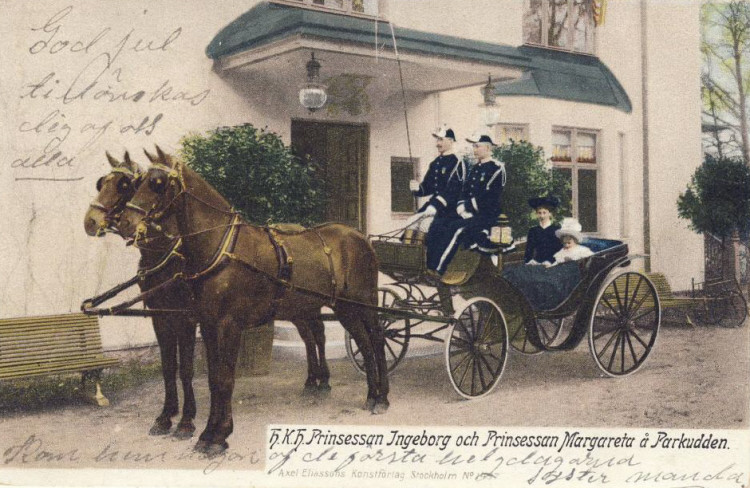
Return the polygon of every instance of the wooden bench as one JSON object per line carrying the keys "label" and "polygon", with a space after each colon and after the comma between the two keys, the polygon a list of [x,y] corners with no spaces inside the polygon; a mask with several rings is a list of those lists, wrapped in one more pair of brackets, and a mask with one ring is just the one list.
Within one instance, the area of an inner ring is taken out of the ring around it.
{"label": "wooden bench", "polygon": [[76,313],[70,314],[0,319],[0,380],[10,380],[65,373],[82,373],[82,391],[87,393],[87,380],[93,377],[96,383],[96,392],[87,396],[101,406],[108,405],[108,401],[101,392],[99,376],[102,369],[116,365],[120,362],[114,358],[108,358],[103,355],[101,339],[97,317]]}
{"label": "wooden bench", "polygon": [[665,275],[661,273],[648,273],[648,277],[655,286],[660,302],[662,308],[673,308],[688,309],[695,308],[703,304],[703,300],[689,297],[675,297],[668,281]]}

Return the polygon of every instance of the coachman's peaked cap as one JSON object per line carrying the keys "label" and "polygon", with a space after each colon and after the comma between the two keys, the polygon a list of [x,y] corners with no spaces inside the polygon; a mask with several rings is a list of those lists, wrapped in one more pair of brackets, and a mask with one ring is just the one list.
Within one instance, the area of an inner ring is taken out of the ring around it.
{"label": "coachman's peaked cap", "polygon": [[432,134],[432,135],[437,138],[448,138],[454,140],[452,141],[457,141],[453,130],[449,128],[445,127],[442,128],[434,130]]}

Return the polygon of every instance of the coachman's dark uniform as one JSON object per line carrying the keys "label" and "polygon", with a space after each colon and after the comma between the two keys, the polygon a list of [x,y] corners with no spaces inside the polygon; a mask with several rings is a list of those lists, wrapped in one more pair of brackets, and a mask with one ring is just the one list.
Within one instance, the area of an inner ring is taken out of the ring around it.
{"label": "coachman's dark uniform", "polygon": [[465,163],[458,160],[455,154],[440,155],[432,161],[418,191],[413,192],[414,196],[421,197],[431,195],[431,198],[418,210],[421,212],[431,205],[437,210],[436,217],[456,217],[456,206],[461,193],[463,183],[466,174]]}
{"label": "coachman's dark uniform", "polygon": [[458,249],[459,245],[485,253],[494,253],[500,247],[489,240],[490,228],[495,225],[502,210],[501,198],[506,179],[504,164],[490,160],[472,167],[467,177],[457,205],[463,204],[467,212],[472,214],[472,218],[464,219],[460,217],[435,219],[427,237],[427,267],[442,274],[445,270]]}
{"label": "coachman's dark uniform", "polygon": [[528,232],[526,250],[524,258],[525,263],[529,262],[533,259],[538,263],[542,263],[546,261],[553,263],[555,262],[554,254],[558,252],[562,247],[562,242],[555,236],[555,231],[560,229],[560,225],[556,224],[552,224],[545,228],[538,226],[531,228]]}

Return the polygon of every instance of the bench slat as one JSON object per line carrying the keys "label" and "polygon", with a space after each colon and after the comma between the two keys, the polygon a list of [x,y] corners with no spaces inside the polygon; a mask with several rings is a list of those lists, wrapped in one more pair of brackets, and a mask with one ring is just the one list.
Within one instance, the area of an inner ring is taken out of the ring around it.
{"label": "bench slat", "polygon": [[100,359],[87,361],[58,363],[52,363],[43,366],[32,368],[0,369],[0,379],[22,378],[57,373],[91,371],[117,365],[119,360],[112,358],[102,358]]}
{"label": "bench slat", "polygon": [[43,332],[73,330],[98,330],[98,324],[80,323],[47,323],[36,326],[28,324],[6,324],[0,327],[0,334],[10,334],[22,332],[34,331]]}
{"label": "bench slat", "polygon": [[119,360],[103,356],[98,317],[81,314],[57,315],[0,319],[0,379],[22,378],[62,372],[82,372],[106,368],[118,364]]}
{"label": "bench slat", "polygon": [[50,342],[71,340],[76,338],[84,342],[88,340],[95,340],[100,336],[95,331],[91,330],[89,331],[79,331],[62,333],[44,334],[36,334],[5,336],[0,335],[0,348],[3,344],[10,345],[17,343]]}

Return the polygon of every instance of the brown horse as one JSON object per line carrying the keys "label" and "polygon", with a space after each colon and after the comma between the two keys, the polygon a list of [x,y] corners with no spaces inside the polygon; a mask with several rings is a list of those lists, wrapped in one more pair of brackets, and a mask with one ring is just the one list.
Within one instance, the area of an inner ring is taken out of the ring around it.
{"label": "brown horse", "polygon": [[[165,314],[154,316],[152,320],[161,356],[162,373],[165,387],[164,406],[148,432],[152,435],[164,435],[169,433],[172,425],[172,417],[180,413],[176,378],[179,350],[179,373],[184,395],[182,416],[174,432],[175,438],[186,439],[192,437],[195,427],[193,421],[197,410],[192,383],[193,374],[195,335],[197,323],[189,314]],[[107,158],[113,170],[97,182],[98,195],[89,208],[84,219],[85,230],[89,236],[102,236],[108,231],[116,231],[118,218],[142,180],[143,173],[126,151],[123,162],[118,161],[107,153]],[[168,258],[176,243],[162,232],[150,236],[147,244],[139,246],[141,254],[139,269],[142,275],[139,285],[143,292],[167,280],[182,269],[182,263],[177,259]],[[152,309],[175,309],[184,307],[190,300],[190,290],[184,286],[170,289],[161,295],[149,297],[144,304]]]}
{"label": "brown horse", "polygon": [[173,214],[177,221],[178,234],[183,240],[186,279],[191,285],[208,358],[211,407],[207,425],[195,449],[212,454],[219,453],[229,446],[225,441],[232,431],[231,397],[234,386],[234,372],[241,329],[267,322],[272,317],[294,322],[312,320],[318,317],[322,306],[330,305],[363,354],[368,384],[366,407],[374,413],[383,413],[388,407],[388,382],[384,346],[384,335],[373,306],[377,305],[377,259],[368,241],[357,231],[341,224],[327,224],[298,233],[276,235],[272,230],[253,226],[243,222],[223,197],[190,168],[166,155],[157,147],[158,162],[150,167],[141,184],[120,218],[119,229],[123,237],[139,240],[146,227],[158,225]]}
{"label": "brown horse", "polygon": [[[99,194],[90,207],[85,218],[86,232],[92,236],[100,236],[107,232],[117,232],[119,217],[141,181],[142,172],[126,151],[123,163],[119,162],[107,153],[108,160],[113,168],[111,173],[101,178],[97,183]],[[305,344],[308,363],[308,372],[303,393],[308,394],[330,392],[329,380],[330,374],[325,357],[325,335],[323,321],[319,316],[308,320],[297,319],[294,323]],[[188,346],[184,339],[167,336],[177,328],[161,326],[164,317],[157,317],[155,324],[160,351],[168,357],[161,357],[166,389],[165,408],[151,429],[153,435],[167,434],[171,426],[168,412],[178,412],[178,403],[174,373],[177,367],[177,350],[174,344]],[[159,265],[174,246],[176,239],[166,237],[164,231],[158,231],[148,239],[149,243],[139,246],[142,252],[140,270],[147,270]],[[161,269],[158,274],[150,274],[142,284],[142,291],[168,280],[181,270],[174,262]],[[165,307],[188,306],[180,301],[185,293],[169,292],[158,303],[170,302]],[[291,232],[305,229],[294,224],[278,224],[279,232]],[[193,396],[192,389],[186,399],[185,408],[194,415],[195,411]],[[180,362],[183,367],[180,371],[182,378],[188,378],[186,368],[193,369],[186,358]],[[165,227],[175,234],[174,218],[170,218]],[[143,151],[152,163],[157,159],[146,150]],[[157,308],[152,297],[147,302],[148,308]],[[181,436],[186,434],[186,429],[178,427],[176,434]],[[180,357],[187,358],[187,353],[181,352]],[[170,316],[174,321],[180,317]]]}

